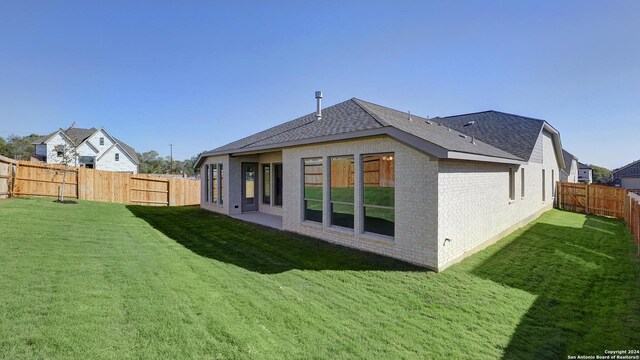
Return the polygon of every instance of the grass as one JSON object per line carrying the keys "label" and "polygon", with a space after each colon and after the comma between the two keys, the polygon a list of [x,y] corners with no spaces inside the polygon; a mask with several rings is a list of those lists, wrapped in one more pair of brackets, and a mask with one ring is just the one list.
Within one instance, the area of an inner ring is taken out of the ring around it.
{"label": "grass", "polygon": [[0,202],[0,358],[81,358],[104,359],[208,358],[267,359],[296,358],[390,358],[457,358],[556,359],[571,354],[602,354],[605,349],[634,349],[640,344],[640,262],[634,255],[634,244],[620,221],[553,210],[491,247],[438,274],[422,270],[405,263],[328,244],[316,240],[255,226],[193,208],[152,208],[80,201],[77,205],[58,204],[46,199],[9,199]]}

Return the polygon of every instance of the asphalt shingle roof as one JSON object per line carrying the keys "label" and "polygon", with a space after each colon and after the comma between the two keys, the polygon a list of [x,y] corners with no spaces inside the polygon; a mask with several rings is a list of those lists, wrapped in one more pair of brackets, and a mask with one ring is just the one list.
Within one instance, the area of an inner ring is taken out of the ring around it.
{"label": "asphalt shingle roof", "polygon": [[[95,128],[86,129],[84,128],[69,128],[63,131],[75,144],[76,146],[80,144],[85,140],[94,134],[98,130]],[[120,146],[133,160],[137,165],[139,162],[136,151],[131,147],[117,138],[113,137],[113,138]],[[59,131],[55,131],[50,134],[41,137],[35,140],[32,144],[41,144],[52,136]]]}
{"label": "asphalt shingle roof", "polygon": [[562,151],[565,164],[565,168],[561,169],[563,171],[567,174],[569,174],[571,169],[572,159],[577,159],[575,160],[579,159],[567,151],[563,149]]}
{"label": "asphalt shingle roof", "polygon": [[445,126],[441,126],[435,122],[430,124],[422,117],[411,115],[411,121],[407,113],[385,107],[354,98],[344,102],[322,109],[322,119],[316,120],[314,112],[296,119],[257,133],[201,154],[233,152],[241,151],[254,147],[275,146],[290,142],[352,132],[389,127],[395,128],[422,139],[448,150],[481,155],[517,160],[523,160],[517,156],[480,141],[473,145],[470,138],[461,136],[460,132],[450,130]]}
{"label": "asphalt shingle roof", "polygon": [[92,135],[98,130],[94,128],[87,129],[81,128],[69,128],[63,132],[77,145],[81,143],[86,139]]}
{"label": "asphalt shingle roof", "polygon": [[[440,118],[434,120],[461,132],[476,138],[491,145],[528,161],[530,158],[545,121],[491,110],[489,111]],[[464,125],[474,120],[474,124],[465,128]]]}

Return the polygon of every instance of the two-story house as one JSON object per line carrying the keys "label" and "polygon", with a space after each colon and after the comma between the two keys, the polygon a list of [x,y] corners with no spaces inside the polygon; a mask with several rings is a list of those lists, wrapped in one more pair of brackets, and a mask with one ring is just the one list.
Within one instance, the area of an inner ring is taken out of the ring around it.
{"label": "two-story house", "polygon": [[73,165],[77,166],[102,170],[133,173],[138,173],[139,160],[134,149],[111,135],[106,130],[93,128],[87,129],[71,127],[65,130],[60,129],[33,142],[35,146],[35,157],[47,163],[54,164],[60,164],[63,157],[65,147],[70,146],[75,148],[77,155]]}

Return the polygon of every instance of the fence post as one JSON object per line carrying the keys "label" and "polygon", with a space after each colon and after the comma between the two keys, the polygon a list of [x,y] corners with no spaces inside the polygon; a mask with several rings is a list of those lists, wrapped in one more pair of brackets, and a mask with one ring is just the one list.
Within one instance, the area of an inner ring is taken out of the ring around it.
{"label": "fence post", "polygon": [[174,178],[170,178],[168,179],[167,188],[167,206],[174,206],[175,200],[171,198],[173,198],[175,191],[175,186],[176,186]]}
{"label": "fence post", "polygon": [[84,173],[83,168],[79,167],[76,171],[76,191],[77,199],[80,200],[85,198],[83,198],[84,194],[84,191],[81,191],[81,185],[80,187],[81,181],[82,176],[83,178]]}
{"label": "fence post", "polygon": [[557,197],[556,202],[557,200],[557,206],[559,209],[563,209],[563,189],[562,182],[558,182],[556,188],[557,186]]}
{"label": "fence post", "polygon": [[11,168],[12,170],[11,179],[10,197],[14,197],[15,195],[15,182],[18,171],[19,163],[17,162],[14,164],[12,164]]}
{"label": "fence post", "polygon": [[589,214],[589,197],[590,185],[588,184],[584,184],[586,185],[585,189],[586,189],[585,209],[585,214]]}

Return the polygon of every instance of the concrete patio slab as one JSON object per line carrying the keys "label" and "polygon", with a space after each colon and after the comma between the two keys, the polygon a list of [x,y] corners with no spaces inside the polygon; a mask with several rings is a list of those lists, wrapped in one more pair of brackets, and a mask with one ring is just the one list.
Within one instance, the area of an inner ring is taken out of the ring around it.
{"label": "concrete patio slab", "polygon": [[282,230],[282,216],[273,215],[259,212],[248,212],[242,214],[236,215],[232,215],[233,218],[244,221],[250,222],[280,230]]}

